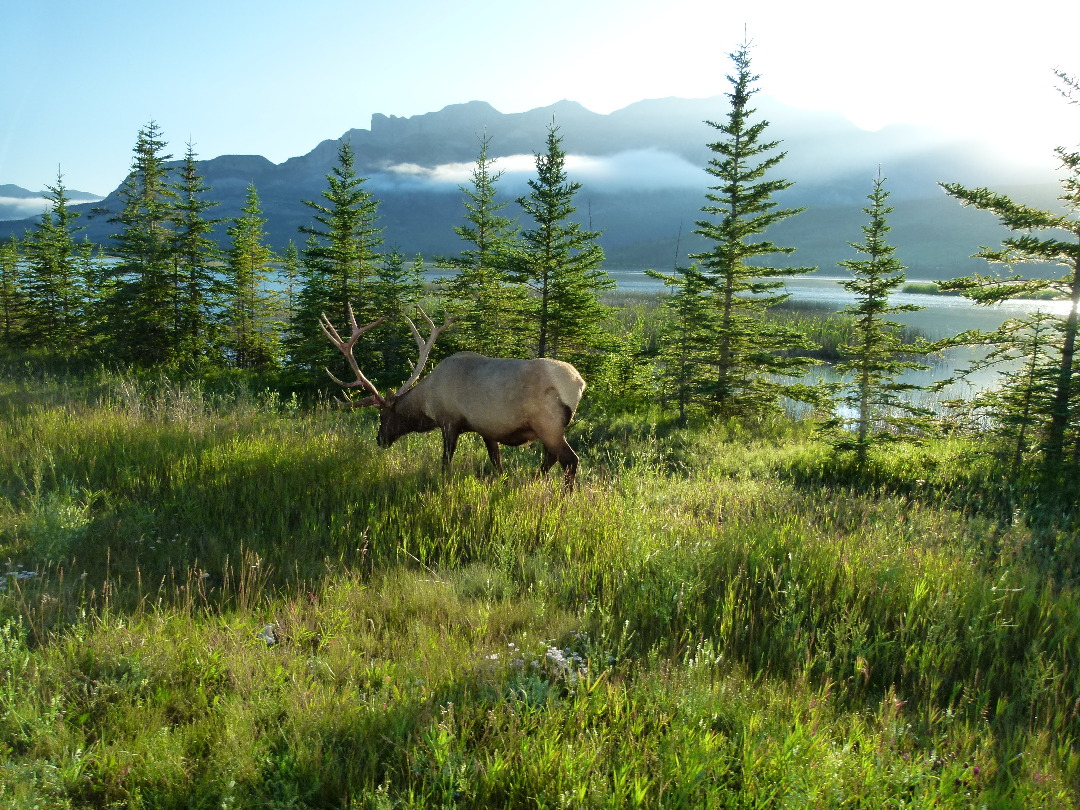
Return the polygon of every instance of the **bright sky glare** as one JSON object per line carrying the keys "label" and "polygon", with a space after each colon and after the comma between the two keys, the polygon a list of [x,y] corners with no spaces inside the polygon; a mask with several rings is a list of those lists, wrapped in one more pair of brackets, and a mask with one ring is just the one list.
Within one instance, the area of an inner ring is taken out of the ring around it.
{"label": "bright sky glare", "polygon": [[549,0],[541,4],[507,0],[305,0],[115,0],[0,1],[0,181],[38,191],[62,172],[66,187],[103,194],[118,186],[129,167],[137,131],[155,119],[178,157],[189,140],[203,159],[225,154],[261,154],[277,163],[355,128],[369,128],[372,113],[410,117],[469,100],[485,100],[504,113],[519,112],[568,99],[605,114],[642,99],[675,96],[702,99],[727,92],[728,55],[749,33],[760,91],[795,107],[838,111],[865,129],[909,122],[996,141],[1054,169],[1052,147],[1080,142],[1080,106],[1068,105],[1056,90],[1055,67],[1080,75],[1075,33],[1080,27],[1080,4],[1069,0],[1030,0],[1013,4],[989,4],[982,0],[913,0],[880,4],[863,0],[774,0],[737,6],[712,0]]}

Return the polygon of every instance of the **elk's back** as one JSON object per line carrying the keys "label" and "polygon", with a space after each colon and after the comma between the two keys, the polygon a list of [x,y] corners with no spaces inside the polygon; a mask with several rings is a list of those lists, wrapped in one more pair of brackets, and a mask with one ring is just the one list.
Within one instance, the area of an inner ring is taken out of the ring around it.
{"label": "elk's back", "polygon": [[441,424],[446,420],[462,422],[473,430],[491,436],[508,435],[540,420],[547,421],[558,415],[564,427],[575,413],[585,386],[584,380],[572,365],[558,360],[489,358],[472,352],[461,352],[446,358],[416,387],[418,394],[423,389],[425,414]]}

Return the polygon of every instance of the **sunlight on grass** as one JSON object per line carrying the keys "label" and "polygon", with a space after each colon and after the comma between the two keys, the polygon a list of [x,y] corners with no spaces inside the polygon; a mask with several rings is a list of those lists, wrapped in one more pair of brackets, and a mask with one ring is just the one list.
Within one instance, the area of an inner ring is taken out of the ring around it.
{"label": "sunlight on grass", "polygon": [[339,806],[389,807],[642,806],[1074,807],[1080,771],[1076,750],[1080,601],[1069,582],[1054,582],[1025,555],[1040,540],[1020,515],[1003,522],[967,488],[992,472],[968,461],[962,441],[940,441],[906,453],[881,449],[868,480],[846,479],[845,467],[797,426],[720,424],[680,431],[587,418],[570,433],[584,456],[578,489],[565,494],[557,475],[537,479],[535,452],[508,453],[506,474],[492,475],[481,444],[465,442],[449,476],[440,474],[438,437],[416,436],[386,452],[375,448],[371,421],[328,410],[300,411],[270,397],[215,398],[195,387],[151,390],[105,377],[62,400],[49,385],[0,390],[0,533],[6,563],[0,586],[0,797],[5,806]]}

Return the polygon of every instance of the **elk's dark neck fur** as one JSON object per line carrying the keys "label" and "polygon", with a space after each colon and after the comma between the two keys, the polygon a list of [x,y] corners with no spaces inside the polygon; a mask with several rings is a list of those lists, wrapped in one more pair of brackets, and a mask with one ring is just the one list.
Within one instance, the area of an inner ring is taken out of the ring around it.
{"label": "elk's dark neck fur", "polygon": [[415,395],[419,386],[415,386],[408,391],[398,396],[395,400],[393,410],[403,433],[414,432],[427,432],[439,427],[438,423],[433,419],[425,415],[422,410],[422,396]]}

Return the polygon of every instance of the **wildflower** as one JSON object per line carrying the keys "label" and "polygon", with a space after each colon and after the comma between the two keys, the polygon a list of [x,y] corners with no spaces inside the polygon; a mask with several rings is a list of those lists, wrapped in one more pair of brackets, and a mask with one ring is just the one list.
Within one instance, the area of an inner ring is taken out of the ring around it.
{"label": "wildflower", "polygon": [[562,650],[549,646],[544,656],[558,669],[563,669],[568,668],[568,663]]}

